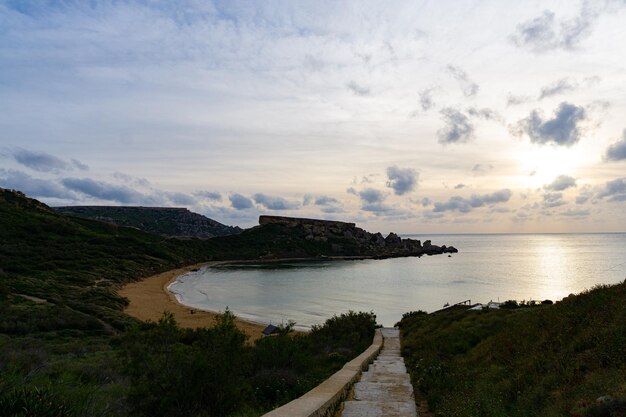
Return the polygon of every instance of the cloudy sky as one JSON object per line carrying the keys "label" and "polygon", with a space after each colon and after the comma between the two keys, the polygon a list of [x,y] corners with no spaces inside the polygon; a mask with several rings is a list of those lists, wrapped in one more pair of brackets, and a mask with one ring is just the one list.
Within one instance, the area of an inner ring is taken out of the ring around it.
{"label": "cloudy sky", "polygon": [[626,0],[558,1],[213,1],[204,0],[164,1],[1,0],[0,5],[0,187],[18,189],[53,206],[86,204],[184,206],[230,225],[253,226],[259,213],[355,221],[370,231],[409,233],[626,231]]}

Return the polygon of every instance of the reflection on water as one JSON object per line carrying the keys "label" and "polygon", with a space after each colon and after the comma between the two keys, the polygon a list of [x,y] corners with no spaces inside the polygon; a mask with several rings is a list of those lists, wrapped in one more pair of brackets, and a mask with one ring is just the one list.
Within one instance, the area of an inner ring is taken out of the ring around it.
{"label": "reflection on water", "polygon": [[204,269],[181,276],[170,288],[185,305],[212,310],[223,310],[227,306],[240,317],[268,323],[295,320],[301,328],[320,323],[330,316],[351,310],[376,312],[380,324],[392,325],[399,320],[404,312],[420,309],[430,311],[441,308],[445,304],[470,299],[474,302],[503,301],[508,299],[527,300],[559,299],[599,284],[616,283],[626,279],[626,234],[549,234],[545,235],[447,235],[415,237],[458,247],[461,251],[449,258],[443,255],[429,257],[355,261],[334,261],[252,265],[230,265]]}

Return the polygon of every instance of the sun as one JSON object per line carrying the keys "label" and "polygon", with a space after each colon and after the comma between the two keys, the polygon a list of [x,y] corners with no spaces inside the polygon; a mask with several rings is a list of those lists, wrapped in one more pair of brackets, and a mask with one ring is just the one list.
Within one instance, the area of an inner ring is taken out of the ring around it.
{"label": "sun", "polygon": [[575,173],[584,163],[585,158],[583,154],[570,148],[560,148],[535,145],[530,145],[527,149],[521,151],[518,157],[520,169],[522,170],[523,185],[527,188],[539,188],[550,183],[560,175],[569,175],[574,176]]}

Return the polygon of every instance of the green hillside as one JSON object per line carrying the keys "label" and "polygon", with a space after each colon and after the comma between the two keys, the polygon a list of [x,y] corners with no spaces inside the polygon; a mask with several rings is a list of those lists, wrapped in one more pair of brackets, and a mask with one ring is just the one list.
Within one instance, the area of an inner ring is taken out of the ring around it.
{"label": "green hillside", "polygon": [[52,208],[59,213],[71,216],[103,221],[122,226],[133,227],[154,234],[175,237],[190,237],[209,238],[217,236],[222,236],[241,233],[242,229],[225,225],[199,214],[190,211],[184,208],[144,207],[118,206],[67,206]]}
{"label": "green hillside", "polygon": [[453,310],[433,314],[417,313],[406,314],[400,323],[403,340],[402,350],[415,387],[424,393],[435,415],[451,417],[498,416],[626,416],[626,282],[612,286],[600,286],[576,296],[570,296],[554,305],[526,306],[519,308],[482,311]]}
{"label": "green hillside", "polygon": [[212,259],[257,259],[261,256],[309,256],[330,251],[327,243],[304,241],[283,225],[270,225],[253,228],[239,235],[208,239],[184,239],[168,238],[103,222],[60,215],[45,205],[18,192],[0,189],[0,417],[29,416],[73,417],[78,416],[257,416],[271,408],[301,395],[326,378],[371,343],[376,319],[371,313],[350,313],[330,320],[307,335],[290,336],[286,327],[282,335],[248,345],[244,334],[235,327],[230,313],[225,314],[213,328],[191,330],[179,328],[172,317],[164,317],[159,324],[140,323],[122,312],[127,301],[115,291],[121,284],[178,267]]}

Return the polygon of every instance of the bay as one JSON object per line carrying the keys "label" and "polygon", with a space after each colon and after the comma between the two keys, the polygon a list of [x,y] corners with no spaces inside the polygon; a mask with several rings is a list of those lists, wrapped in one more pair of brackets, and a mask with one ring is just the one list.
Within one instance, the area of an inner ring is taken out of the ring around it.
{"label": "bay", "polygon": [[222,311],[228,306],[238,317],[264,323],[284,323],[293,319],[298,327],[304,329],[323,322],[334,314],[340,314],[349,311],[374,311],[380,324],[392,327],[405,312],[417,310],[433,311],[442,308],[445,303],[503,301],[510,299],[523,300],[559,300],[572,293],[578,293],[599,284],[613,284],[626,279],[626,233],[609,234],[511,234],[411,235],[403,236],[422,240],[431,239],[434,244],[452,245],[459,249],[459,254],[376,260],[292,262],[257,265],[229,265],[203,268],[180,277],[168,287],[181,303],[199,309]]}

